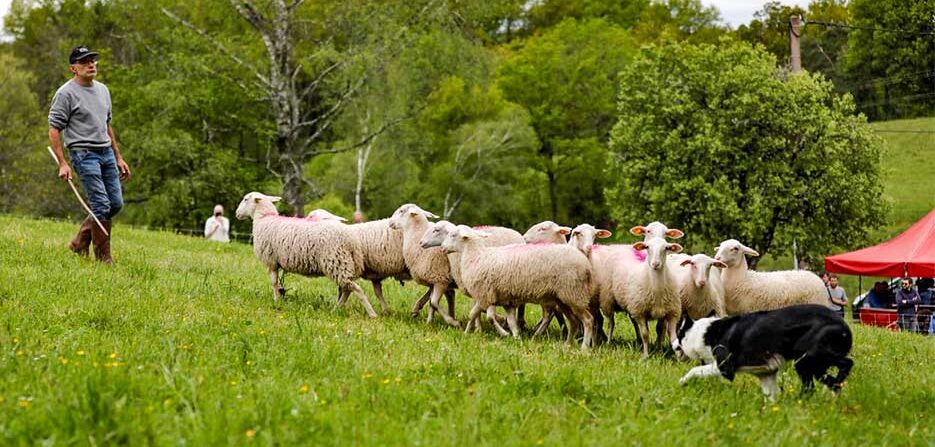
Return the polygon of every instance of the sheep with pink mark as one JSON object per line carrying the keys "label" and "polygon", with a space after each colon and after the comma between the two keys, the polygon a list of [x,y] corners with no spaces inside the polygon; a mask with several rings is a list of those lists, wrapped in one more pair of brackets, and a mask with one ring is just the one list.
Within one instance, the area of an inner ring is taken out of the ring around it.
{"label": "sheep with pink mark", "polygon": [[[488,247],[482,240],[487,234],[462,225],[448,235],[441,247],[448,252],[460,252],[463,286],[474,300],[474,305],[469,314],[468,321],[474,321],[481,311],[486,311],[497,330],[503,335],[510,335],[495,319],[495,305],[507,308],[507,319],[512,336],[519,337],[519,329],[516,319],[516,306],[524,303],[547,304],[560,307],[578,320],[584,334],[582,349],[588,350],[592,343],[592,330],[593,320],[588,308],[590,297],[590,264],[585,256],[575,248],[564,244],[531,244]],[[569,331],[569,341],[573,340],[573,331]]]}
{"label": "sheep with pink mark", "polygon": [[[364,260],[364,271],[361,277],[371,281],[376,296],[384,307],[384,313],[390,309],[386,306],[382,288],[382,281],[387,278],[393,278],[399,281],[411,279],[403,255],[403,239],[401,231],[390,228],[389,218],[347,225],[347,230],[356,237],[360,243]],[[335,222],[345,222],[345,218],[335,215],[324,209],[312,210],[305,219],[316,222],[330,221]],[[427,300],[430,294],[431,288],[423,296]]]}
{"label": "sheep with pink mark", "polygon": [[766,310],[773,310],[797,304],[816,304],[828,306],[830,302],[827,289],[822,280],[812,272],[802,270],[788,271],[756,272],[748,269],[746,256],[759,256],[759,253],[734,239],[724,241],[718,246],[715,259],[724,263],[727,267],[722,270],[721,274],[724,290],[725,309],[728,315],[733,315]]}
{"label": "sheep with pink mark", "polygon": [[303,218],[280,216],[275,205],[281,198],[254,192],[246,194],[236,210],[236,217],[241,220],[253,218],[252,232],[255,257],[267,267],[275,301],[281,298],[284,291],[279,274],[280,270],[312,277],[326,276],[336,283],[339,288],[338,306],[343,305],[350,293],[356,295],[371,318],[377,316],[360,287],[354,281],[363,273],[363,256],[359,241],[348,232],[345,225],[334,222],[311,222]]}
{"label": "sheep with pink mark", "polygon": [[581,224],[571,232],[568,244],[574,247],[587,256],[590,262],[592,271],[592,299],[591,308],[598,321],[603,320],[599,314],[607,319],[607,331],[605,336],[602,328],[598,333],[598,337],[604,338],[608,341],[612,340],[615,327],[615,312],[626,310],[621,306],[622,295],[619,300],[615,295],[615,290],[622,290],[629,279],[630,273],[636,269],[645,262],[646,254],[626,244],[597,245],[594,240],[609,237],[613,234],[605,229],[598,229],[589,224]]}

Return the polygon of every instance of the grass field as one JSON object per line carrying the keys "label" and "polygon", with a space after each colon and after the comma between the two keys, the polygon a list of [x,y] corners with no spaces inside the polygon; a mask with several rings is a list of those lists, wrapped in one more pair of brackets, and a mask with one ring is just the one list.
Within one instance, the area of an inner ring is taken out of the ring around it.
{"label": "grass field", "polygon": [[[0,215],[0,435],[1,445],[171,444],[176,445],[665,445],[723,444],[792,445],[935,445],[932,411],[935,400],[935,339],[855,325],[854,369],[839,397],[822,388],[808,397],[798,395],[799,381],[789,368],[780,376],[784,394],[773,404],[764,399],[754,378],[742,376],[733,384],[713,381],[681,387],[676,382],[691,366],[658,356],[642,362],[622,319],[617,344],[586,354],[561,342],[555,331],[546,339],[503,339],[491,333],[466,335],[443,326],[409,318],[407,309],[422,291],[413,285],[385,284],[393,314],[370,321],[357,303],[341,310],[332,310],[336,288],[326,280],[287,276],[290,298],[274,305],[265,275],[246,244],[219,245],[198,239],[116,226],[115,266],[109,268],[73,255],[64,248],[76,225]],[[461,299],[460,316],[468,309]]]}

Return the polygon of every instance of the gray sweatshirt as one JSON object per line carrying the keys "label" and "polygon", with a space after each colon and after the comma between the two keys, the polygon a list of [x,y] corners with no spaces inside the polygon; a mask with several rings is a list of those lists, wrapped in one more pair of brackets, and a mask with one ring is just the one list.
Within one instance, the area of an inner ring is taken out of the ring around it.
{"label": "gray sweatshirt", "polygon": [[83,148],[108,148],[112,144],[107,131],[111,119],[112,107],[110,93],[105,85],[96,81],[89,87],[82,86],[73,79],[60,87],[56,92],[53,98],[48,118],[49,125],[63,132],[64,145],[68,148],[78,147]]}

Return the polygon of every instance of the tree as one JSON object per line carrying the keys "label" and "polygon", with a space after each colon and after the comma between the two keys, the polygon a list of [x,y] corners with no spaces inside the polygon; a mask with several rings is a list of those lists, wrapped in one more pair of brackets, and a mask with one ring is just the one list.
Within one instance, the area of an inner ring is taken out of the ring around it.
{"label": "tree", "polygon": [[651,2],[642,12],[638,22],[633,30],[634,38],[639,42],[659,42],[667,40],[687,40],[693,42],[715,42],[727,29],[717,24],[720,19],[720,14],[716,7],[703,5],[700,0],[659,0]]}
{"label": "tree", "polygon": [[931,115],[935,107],[935,30],[933,14],[935,10],[935,0],[902,1],[898,0],[854,0],[849,5],[853,24],[856,28],[851,31],[847,56],[847,70],[855,83],[855,93],[860,109],[873,119],[889,119]]}
{"label": "tree", "polygon": [[607,219],[601,175],[606,158],[606,149],[603,145],[614,121],[614,100],[618,73],[628,62],[634,49],[628,32],[599,18],[582,21],[568,19],[546,32],[519,43],[505,59],[498,72],[498,84],[506,99],[527,108],[541,145],[538,152],[539,160],[535,167],[546,179],[545,190],[550,219],[558,221],[587,221],[603,224]]}
{"label": "tree", "polygon": [[706,248],[728,238],[735,238],[764,254],[788,249],[796,239],[801,252],[818,258],[835,247],[852,247],[866,241],[869,231],[883,224],[887,209],[880,180],[881,143],[872,133],[863,116],[857,115],[850,95],[835,96],[831,84],[819,75],[800,73],[789,75],[777,68],[774,56],[743,42],[724,42],[721,47],[673,44],[645,49],[637,60],[624,70],[619,103],[619,119],[612,133],[612,185],[607,192],[616,218],[635,224],[658,220],[686,231],[687,244]]}

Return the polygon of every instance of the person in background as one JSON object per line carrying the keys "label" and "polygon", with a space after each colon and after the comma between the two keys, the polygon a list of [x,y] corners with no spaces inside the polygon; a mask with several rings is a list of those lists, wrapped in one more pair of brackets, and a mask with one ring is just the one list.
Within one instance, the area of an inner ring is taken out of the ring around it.
{"label": "person in background", "polygon": [[918,325],[916,319],[916,306],[921,303],[921,298],[917,290],[913,288],[911,279],[907,277],[901,280],[901,286],[896,295],[896,301],[898,320],[899,325],[902,330],[906,330],[914,332],[918,332]]}
{"label": "person in background", "polygon": [[223,216],[224,209],[222,205],[218,204],[214,208],[213,216],[208,218],[205,223],[204,234],[207,239],[220,242],[229,242],[229,232],[230,226],[229,219]]}
{"label": "person in background", "polygon": [[929,305],[933,304],[932,301],[933,291],[932,293],[932,288],[935,283],[932,278],[920,278],[916,280],[916,288],[920,296],[922,305]]}
{"label": "person in background", "polygon": [[830,277],[829,273],[825,272],[820,273],[820,277],[822,281],[825,285],[827,288],[829,285]]}
{"label": "person in background", "polygon": [[828,292],[831,303],[830,307],[844,319],[844,310],[847,304],[847,297],[845,289],[838,284],[838,276],[831,274],[833,275],[829,275],[828,286]]}
{"label": "person in background", "polygon": [[886,308],[890,307],[886,300],[886,295],[888,292],[887,282],[883,281],[877,281],[868,293],[866,299],[867,305],[871,308]]}

